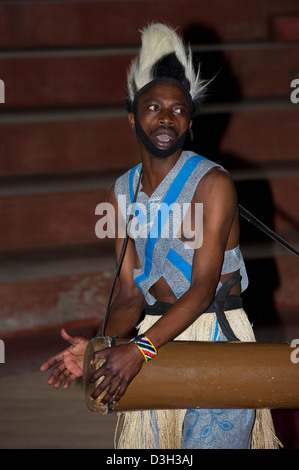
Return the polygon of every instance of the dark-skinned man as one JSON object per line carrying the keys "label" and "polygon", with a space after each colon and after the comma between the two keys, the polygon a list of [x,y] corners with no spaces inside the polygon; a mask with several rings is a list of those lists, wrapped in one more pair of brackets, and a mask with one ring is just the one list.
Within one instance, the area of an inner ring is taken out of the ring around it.
{"label": "dark-skinned man", "polygon": [[[154,360],[160,348],[171,340],[224,341],[230,340],[255,341],[252,329],[242,305],[241,294],[248,285],[246,269],[239,245],[239,217],[236,191],[229,174],[219,165],[192,152],[181,150],[192,125],[192,119],[201,101],[205,86],[198,73],[194,71],[191,51],[186,49],[180,37],[170,28],[161,24],[152,24],[142,32],[142,45],[139,55],[132,63],[128,73],[128,94],[129,122],[139,141],[141,162],[118,179],[108,193],[108,201],[114,208],[117,220],[123,223],[116,226],[116,257],[119,258],[123,242],[121,232],[128,223],[135,195],[136,199],[133,216],[135,230],[130,226],[130,236],[118,280],[118,291],[113,300],[105,334],[128,339],[127,343],[94,353],[94,361],[105,359],[104,363],[89,379],[92,384],[100,377],[105,377],[90,399],[95,399],[107,389],[101,401],[105,405],[112,397],[115,402],[121,399],[130,383],[149,360]],[[122,413],[118,448],[217,448],[277,448],[270,411],[213,409],[209,410],[147,410]],[[62,331],[63,338],[72,343],[70,347],[43,364],[42,371],[56,365],[47,383],[58,387],[63,384],[67,388],[73,379],[82,375],[83,359],[88,339],[81,337],[73,337]],[[138,335],[132,339],[128,336],[134,327],[138,327]]]}

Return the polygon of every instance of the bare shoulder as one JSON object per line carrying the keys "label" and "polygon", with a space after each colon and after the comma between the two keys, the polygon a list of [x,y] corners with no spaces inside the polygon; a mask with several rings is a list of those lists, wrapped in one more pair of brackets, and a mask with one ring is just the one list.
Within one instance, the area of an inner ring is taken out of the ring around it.
{"label": "bare shoulder", "polygon": [[209,170],[199,183],[196,189],[196,194],[197,198],[202,199],[211,198],[215,198],[220,201],[225,199],[225,201],[230,200],[235,204],[237,201],[237,196],[235,186],[230,174],[225,170],[220,167],[214,167]]}
{"label": "bare shoulder", "polygon": [[107,188],[106,193],[106,200],[108,203],[113,205],[115,210],[118,214],[119,211],[121,213],[118,201],[117,195],[115,191],[115,182],[114,182]]}
{"label": "bare shoulder", "polygon": [[112,202],[114,200],[116,200],[115,191],[115,182],[114,182],[107,188],[106,193],[106,197],[107,201]]}
{"label": "bare shoulder", "polygon": [[231,177],[230,173],[220,167],[213,167],[206,173],[202,179],[202,184],[210,187],[216,185],[220,185],[228,188],[230,187],[234,188],[234,184]]}

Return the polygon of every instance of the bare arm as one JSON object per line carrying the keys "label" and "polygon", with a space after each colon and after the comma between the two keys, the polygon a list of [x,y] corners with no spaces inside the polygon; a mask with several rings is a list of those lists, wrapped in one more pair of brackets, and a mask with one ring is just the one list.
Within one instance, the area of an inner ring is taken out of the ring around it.
{"label": "bare arm", "polygon": [[[107,335],[126,338],[130,332],[136,325],[142,313],[145,304],[144,297],[136,285],[133,278],[133,271],[138,265],[137,255],[133,241],[129,238],[121,268],[117,284],[117,290],[112,303],[105,334]],[[115,224],[115,241],[116,263],[118,263],[124,240],[123,235],[125,232],[125,222],[121,214],[114,192],[114,186],[108,192],[108,202],[114,206],[116,219],[110,222]],[[117,224],[121,224],[120,228]]]}
{"label": "bare arm", "polygon": [[237,208],[237,199],[235,189],[228,175],[220,170],[215,170],[209,174],[200,189],[200,196],[196,195],[197,201],[203,202],[204,221],[203,226],[203,243],[201,247],[195,250],[193,262],[191,284],[189,289],[169,310],[161,319],[146,332],[157,349],[180,334],[202,314],[209,306],[213,300],[221,271],[225,249],[229,243],[234,247],[238,242],[239,228],[235,221]]}
{"label": "bare arm", "polygon": [[[105,332],[106,335],[127,338],[132,329],[137,325],[143,311],[145,303],[144,297],[135,284],[133,277],[133,271],[138,265],[137,255],[133,241],[129,238],[118,280],[118,290],[112,303]],[[118,399],[123,395],[127,387],[131,381],[139,371],[144,362],[142,355],[134,345],[128,341],[127,344],[105,349],[94,353],[94,360],[95,364],[101,358],[106,360],[104,364],[89,378],[89,382],[95,382],[103,374],[105,378],[92,395],[90,399],[95,399],[109,386],[108,390],[102,403],[106,403],[118,390]],[[113,186],[108,193],[108,202],[114,205],[116,216],[116,221],[125,223],[119,213],[120,210],[118,206]],[[116,227],[116,261],[118,262],[123,244],[124,238],[120,237],[120,233],[124,234],[124,227]]]}
{"label": "bare arm", "polygon": [[[125,338],[133,327],[134,328],[142,312],[144,303],[142,295],[133,283],[133,270],[136,264],[136,257],[133,242],[129,240],[119,280],[119,290],[114,300],[105,334]],[[57,388],[64,384],[64,388],[68,388],[71,382],[75,379],[82,376],[84,356],[89,339],[79,336],[72,336],[62,329],[61,334],[63,339],[70,343],[70,346],[49,359],[41,366],[42,372],[54,367],[47,383]],[[116,238],[116,255],[118,260],[123,242],[123,238]],[[114,205],[117,211],[118,209],[113,189],[109,193],[109,199]],[[129,345],[135,353],[134,345]]]}

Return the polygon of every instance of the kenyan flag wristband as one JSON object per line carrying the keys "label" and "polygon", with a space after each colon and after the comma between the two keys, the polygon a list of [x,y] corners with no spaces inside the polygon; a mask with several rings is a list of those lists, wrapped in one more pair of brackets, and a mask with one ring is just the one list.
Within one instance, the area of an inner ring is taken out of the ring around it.
{"label": "kenyan flag wristband", "polygon": [[157,353],[157,351],[155,347],[151,341],[144,335],[139,335],[141,336],[137,336],[130,341],[131,342],[137,346],[140,351],[143,355],[144,356],[145,362],[147,362],[154,357]]}

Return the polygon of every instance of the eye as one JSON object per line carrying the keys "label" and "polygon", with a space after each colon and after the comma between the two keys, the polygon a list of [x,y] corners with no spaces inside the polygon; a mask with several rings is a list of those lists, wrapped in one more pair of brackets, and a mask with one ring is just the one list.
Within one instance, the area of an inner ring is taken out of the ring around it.
{"label": "eye", "polygon": [[158,109],[158,105],[156,104],[151,104],[146,108],[151,111],[156,111]]}
{"label": "eye", "polygon": [[186,114],[186,111],[184,107],[175,107],[173,110],[174,113],[177,114],[182,114],[180,115]]}

